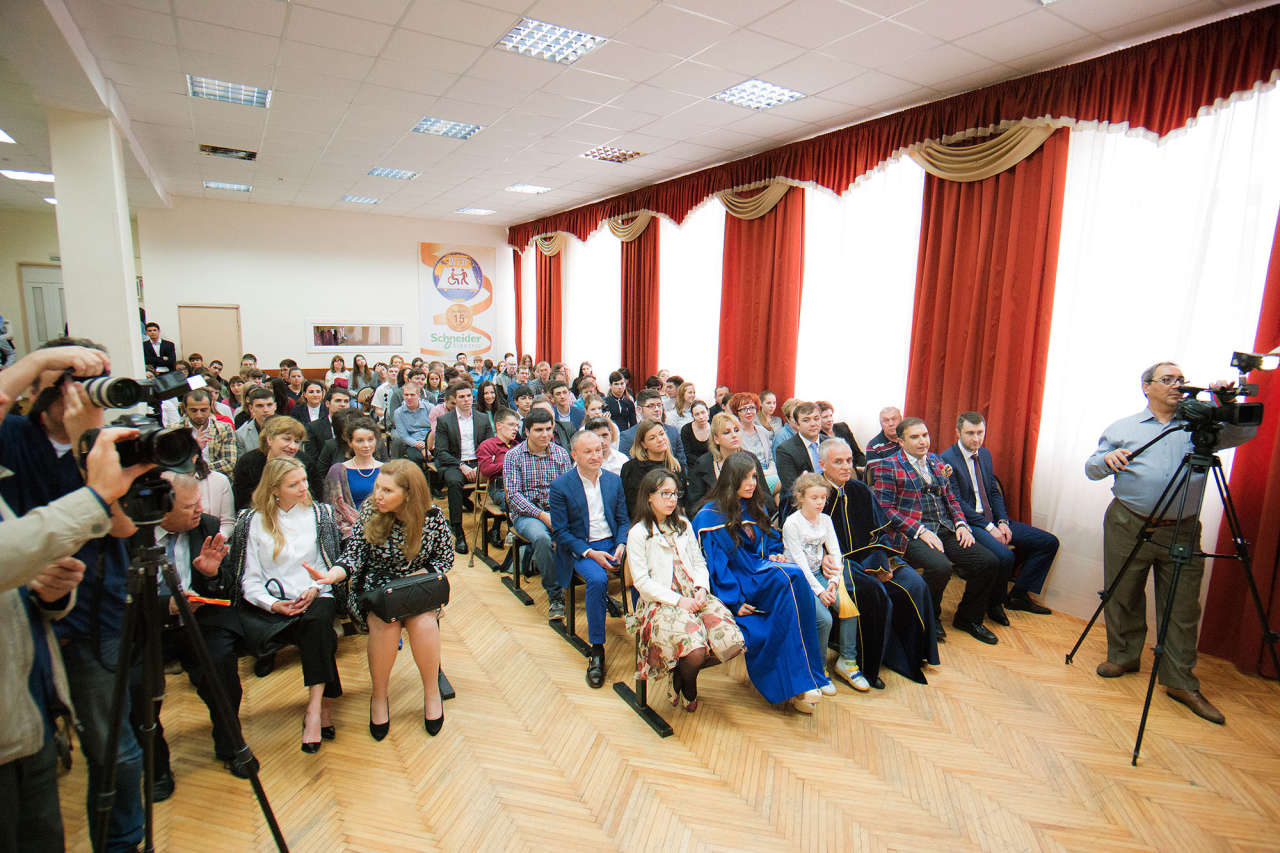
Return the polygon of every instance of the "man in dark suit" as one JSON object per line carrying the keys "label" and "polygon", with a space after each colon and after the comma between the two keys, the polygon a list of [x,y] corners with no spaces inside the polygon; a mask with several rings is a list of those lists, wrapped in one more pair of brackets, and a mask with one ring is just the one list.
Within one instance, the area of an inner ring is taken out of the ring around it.
{"label": "man in dark suit", "polygon": [[786,508],[795,481],[802,473],[811,472],[822,473],[819,451],[822,437],[820,430],[820,411],[817,404],[809,402],[800,402],[793,408],[792,419],[798,430],[796,434],[779,444],[775,453],[775,460],[780,481],[779,504]]}
{"label": "man in dark suit", "polygon": [[[242,693],[236,648],[242,633],[237,609],[229,606],[192,604],[193,615],[208,649],[213,671],[202,669],[177,618],[177,610],[171,599],[173,592],[161,583],[160,609],[172,622],[162,634],[163,646],[180,662],[210,713],[215,756],[235,775],[247,779],[250,769],[233,765],[234,749],[233,733],[218,723],[212,684],[216,681],[223,689],[233,713],[238,716]],[[224,599],[231,584],[231,567],[222,563],[229,550],[219,531],[219,518],[203,513],[198,481],[188,476],[171,476],[175,503],[155,528],[155,540],[172,563],[184,591],[209,598]],[[161,702],[156,699],[155,784],[156,799],[165,799],[173,792],[174,784],[163,727],[160,723]],[[134,683],[129,715],[136,732],[140,726],[143,697],[140,683]]]}
{"label": "man in dark suit", "polygon": [[572,451],[575,467],[552,482],[549,492],[552,532],[556,545],[561,587],[566,589],[572,581],[571,570],[583,579],[586,585],[585,604],[591,648],[586,676],[589,686],[599,688],[604,682],[604,651],[607,585],[610,572],[617,572],[621,564],[630,524],[620,477],[602,469],[604,441],[593,431],[575,433]]}
{"label": "man in dark suit", "polygon": [[874,494],[891,522],[883,542],[902,553],[907,562],[919,571],[929,585],[936,614],[953,569],[966,581],[964,594],[957,607],[953,625],[984,643],[997,644],[998,638],[983,625],[984,614],[1000,625],[1009,625],[1003,609],[1005,582],[994,554],[977,543],[950,485],[945,464],[938,455],[929,453],[930,440],[927,427],[921,418],[905,417],[896,429],[902,450],[873,465]]}
{"label": "man in dark suit", "polygon": [[1015,561],[1014,546],[1024,563],[1005,601],[1005,608],[1049,615],[1050,610],[1032,599],[1030,593],[1040,593],[1059,546],[1059,540],[1051,533],[1010,519],[994,473],[991,453],[983,446],[986,426],[984,417],[978,412],[964,412],[957,420],[957,442],[940,455],[952,467],[951,484],[977,542],[995,555],[1000,564],[1002,577],[1011,576]]}
{"label": "man in dark suit", "polygon": [[[637,413],[640,420],[648,419],[663,424],[672,451],[683,469],[688,470],[687,460],[679,430],[665,423],[665,410],[661,392],[654,389],[645,389],[638,394],[636,400]],[[638,424],[619,434],[618,450],[624,454],[629,455],[638,426]]]}
{"label": "man in dark suit", "polygon": [[147,322],[145,328],[147,337],[143,344],[144,354],[144,363],[158,374],[166,373],[175,369],[176,361],[176,348],[173,342],[162,338],[159,324],[154,322]]}
{"label": "man in dark suit", "polygon": [[634,402],[627,392],[627,385],[625,376],[619,371],[615,370],[609,374],[610,389],[604,397],[605,407],[609,414],[611,419],[620,431],[624,431],[635,426],[638,421],[637,414]]}
{"label": "man in dark suit", "polygon": [[493,436],[493,428],[488,416],[474,414],[472,388],[466,381],[456,380],[446,388],[446,400],[454,401],[454,409],[438,417],[435,428],[434,459],[447,487],[450,523],[455,537],[455,551],[461,555],[468,552],[462,525],[464,484],[476,482],[478,469],[475,450],[482,442]]}

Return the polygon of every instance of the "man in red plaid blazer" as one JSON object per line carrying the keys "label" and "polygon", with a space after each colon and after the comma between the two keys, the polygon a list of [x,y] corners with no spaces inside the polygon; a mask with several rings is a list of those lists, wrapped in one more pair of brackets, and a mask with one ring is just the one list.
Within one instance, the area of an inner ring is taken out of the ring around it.
{"label": "man in red plaid blazer", "polygon": [[930,437],[923,419],[911,417],[903,419],[897,428],[902,450],[874,466],[874,494],[891,521],[885,544],[903,552],[904,559],[921,573],[929,586],[938,616],[939,637],[944,635],[939,614],[943,593],[954,569],[965,582],[965,592],[956,609],[953,625],[985,643],[996,644],[997,637],[983,625],[984,615],[1001,625],[1010,624],[1002,606],[1007,578],[1001,579],[999,561],[989,550],[976,543],[961,508],[950,487],[948,467],[938,455],[929,453]]}

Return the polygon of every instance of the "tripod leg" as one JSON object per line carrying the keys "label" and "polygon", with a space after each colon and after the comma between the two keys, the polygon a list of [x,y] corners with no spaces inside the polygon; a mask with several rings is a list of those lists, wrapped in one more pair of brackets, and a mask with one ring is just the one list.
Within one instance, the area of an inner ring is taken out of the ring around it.
{"label": "tripod leg", "polygon": [[1267,613],[1258,589],[1252,568],[1252,560],[1248,543],[1244,537],[1242,525],[1239,520],[1229,488],[1220,466],[1215,466],[1214,477],[1224,509],[1224,513],[1238,558],[1242,565],[1246,582],[1252,598],[1262,631],[1262,637],[1270,656],[1274,671],[1280,678],[1280,659],[1277,655],[1276,644],[1280,636],[1270,628]]}
{"label": "tripod leg", "polygon": [[139,580],[143,590],[141,598],[137,603],[139,613],[138,636],[141,640],[142,656],[142,681],[143,707],[139,709],[142,722],[140,729],[143,756],[144,850],[148,852],[155,850],[153,828],[155,766],[157,719],[156,699],[162,697],[163,663],[161,649],[161,625],[155,576],[146,571]]}
{"label": "tripod leg", "polygon": [[[190,648],[205,676],[209,681],[208,688],[214,699],[214,712],[218,719],[220,728],[230,736],[234,749],[232,764],[248,773],[250,783],[262,813],[278,849],[284,853],[288,847],[259,777],[259,763],[244,739],[237,714],[233,710],[224,688],[218,679],[202,633],[184,596],[175,594],[174,600]],[[160,567],[169,589],[180,589],[180,583],[172,566],[166,563]]]}
{"label": "tripod leg", "polygon": [[137,628],[142,572],[131,567],[128,576],[128,593],[116,667],[106,745],[101,756],[102,770],[101,782],[94,806],[94,829],[91,833],[92,844],[95,851],[105,851],[112,808],[115,802],[120,731],[124,721],[124,705],[129,685],[129,675],[134,633]]}

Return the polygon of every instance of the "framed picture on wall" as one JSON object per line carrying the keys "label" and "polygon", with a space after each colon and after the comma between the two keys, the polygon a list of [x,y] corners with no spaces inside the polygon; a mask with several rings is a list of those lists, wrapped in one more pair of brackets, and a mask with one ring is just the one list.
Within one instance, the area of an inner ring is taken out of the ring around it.
{"label": "framed picture on wall", "polygon": [[403,323],[372,323],[354,324],[347,322],[312,320],[307,323],[307,353],[339,353],[363,351],[401,351],[405,345],[405,331]]}

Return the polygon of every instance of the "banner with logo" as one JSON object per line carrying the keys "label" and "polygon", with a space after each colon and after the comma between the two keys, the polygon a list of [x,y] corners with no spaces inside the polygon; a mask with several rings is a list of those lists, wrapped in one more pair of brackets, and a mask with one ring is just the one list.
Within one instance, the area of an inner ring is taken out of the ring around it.
{"label": "banner with logo", "polygon": [[458,351],[473,355],[490,353],[493,346],[492,332],[494,292],[492,277],[496,262],[495,247],[461,246],[424,242],[419,244],[421,354],[451,361]]}

